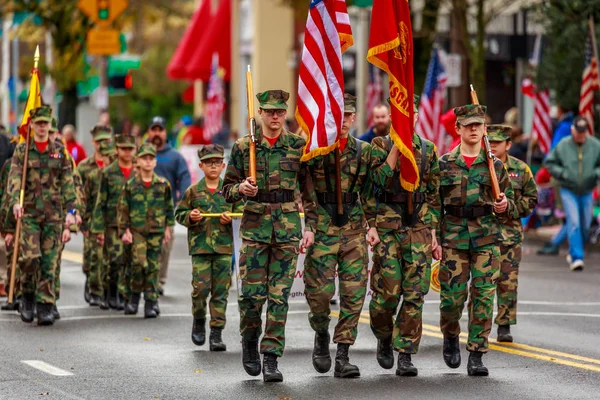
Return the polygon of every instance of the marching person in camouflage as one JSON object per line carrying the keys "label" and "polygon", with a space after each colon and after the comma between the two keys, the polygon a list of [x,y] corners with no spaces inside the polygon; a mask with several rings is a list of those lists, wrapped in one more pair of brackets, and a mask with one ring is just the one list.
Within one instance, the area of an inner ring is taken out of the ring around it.
{"label": "marching person in camouflage", "polygon": [[[18,145],[15,151],[9,176],[9,205],[16,219],[22,218],[22,229],[19,241],[19,266],[21,270],[21,281],[23,296],[21,308],[21,319],[25,322],[32,322],[34,317],[33,313],[34,303],[37,303],[38,325],[53,325],[52,307],[55,302],[54,281],[59,258],[60,240],[67,241],[70,236],[69,230],[63,227],[75,224],[76,195],[73,182],[73,173],[70,161],[65,157],[61,146],[49,139],[48,133],[51,121],[51,107],[43,106],[30,111],[31,128],[33,135],[29,144],[29,156],[25,187],[21,187],[26,143]],[[25,193],[23,207],[18,203],[21,190]]]}
{"label": "marching person in camouflage", "polygon": [[103,246],[103,256],[108,264],[106,278],[103,283],[110,308],[120,310],[124,309],[123,299],[126,297],[128,288],[124,286],[129,266],[126,257],[128,245],[123,243],[119,234],[117,217],[118,201],[127,181],[132,177],[133,165],[133,159],[135,151],[135,137],[127,135],[116,135],[115,140],[117,151],[117,160],[101,171],[100,176],[100,184],[92,218],[91,233],[95,235],[99,244]]}
{"label": "marching person in camouflage", "polygon": [[[113,140],[102,140],[98,147],[98,150],[101,156],[97,165],[101,165],[102,167],[91,170],[85,182],[83,193],[83,197],[88,200],[85,204],[83,219],[82,231],[86,234],[85,239],[90,238],[89,231],[89,222],[92,218],[96,200],[100,186],[102,169],[114,162],[116,155],[116,148]],[[88,259],[89,267],[87,283],[89,296],[89,302],[90,306],[98,306],[102,309],[109,309],[108,300],[104,292],[109,290],[105,285],[108,268],[107,257],[103,257],[103,247],[97,244],[94,240],[88,253]],[[79,164],[79,168],[83,164],[84,160]],[[85,221],[88,221],[87,226]]]}
{"label": "marching person in camouflage", "polygon": [[[13,240],[15,228],[14,217],[9,208],[8,178],[12,163],[11,159],[7,159],[4,164],[0,173],[0,233],[5,240],[6,248],[6,258],[8,266],[7,277],[7,285],[6,290],[9,290],[12,265],[13,249]],[[8,302],[2,305],[0,309],[10,311],[18,310],[18,305],[21,296],[19,278],[21,272],[17,269],[15,277],[15,301],[9,304]]]}
{"label": "marching person in camouflage", "polygon": [[485,119],[486,106],[480,105],[467,105],[453,109],[457,118],[456,130],[462,140],[460,145],[440,158],[440,195],[442,203],[442,216],[440,222],[440,245],[434,251],[434,257],[441,260],[439,278],[441,286],[440,325],[444,337],[443,359],[450,368],[459,368],[461,361],[459,344],[460,320],[465,302],[469,294],[469,312],[467,349],[470,353],[467,369],[470,376],[488,376],[488,369],[482,364],[482,355],[488,351],[488,339],[492,324],[494,294],[500,270],[498,244],[502,239],[501,227],[496,215],[512,215],[515,211],[513,199],[514,195],[507,172],[501,161],[495,159],[494,166],[501,193],[499,199],[494,199],[486,152],[481,143],[486,128]]}
{"label": "marching person in camouflage", "polygon": [[[224,150],[221,145],[207,145],[198,150],[200,165],[205,177],[187,189],[175,213],[176,221],[188,228],[188,242],[189,252],[192,257],[192,313],[194,318],[191,337],[194,344],[201,346],[205,343],[206,334],[205,329],[207,300],[210,294],[210,328],[209,347],[210,351],[226,351],[226,346],[222,340],[222,331],[225,327],[227,302],[231,280],[231,262],[234,249],[232,221],[229,212],[239,213],[243,211],[243,200],[233,205],[226,203],[223,193],[223,180],[219,177],[225,166],[223,162]],[[218,218],[203,218],[201,213],[216,213],[222,215]]]}
{"label": "marching person in camouflage", "polygon": [[154,169],[156,165],[156,147],[150,143],[144,143],[139,148],[136,158],[136,164],[139,168],[139,174],[127,182],[119,200],[117,219],[119,226],[119,235],[125,245],[131,245],[131,262],[130,279],[127,283],[131,294],[125,309],[125,314],[137,314],[141,293],[143,292],[145,301],[144,318],[155,318],[159,315],[158,302],[158,288],[159,258],[162,244],[170,240],[171,230],[175,223],[174,219],[172,194],[169,182],[154,173]]}
{"label": "marching person in camouflage", "polygon": [[497,294],[498,312],[494,322],[498,325],[497,340],[501,342],[512,342],[513,338],[510,332],[510,326],[517,323],[517,298],[518,274],[521,257],[521,244],[523,240],[523,228],[521,219],[530,215],[537,204],[537,189],[534,177],[528,165],[522,161],[508,154],[511,144],[511,127],[504,125],[489,125],[488,130],[488,137],[493,154],[505,164],[514,193],[515,208],[512,214],[505,213],[498,216],[502,226],[503,239],[500,245],[500,274],[497,284]]}
{"label": "marching person in camouflage", "polygon": [[[108,165],[104,163],[100,148],[102,143],[112,141],[112,127],[103,125],[95,125],[90,132],[93,135],[92,144],[95,150],[94,154],[78,163],[77,170],[82,180],[82,187],[85,187],[92,173]],[[95,267],[91,264],[96,260],[100,259],[98,252],[101,252],[102,247],[97,244],[95,237],[89,234],[91,222],[91,213],[86,213],[87,217],[84,217],[80,228],[84,236],[83,257],[83,271],[86,277],[86,284],[84,290],[84,297],[86,302],[90,302],[89,273]],[[84,193],[82,197],[83,203],[87,206],[95,204],[95,197],[88,196]]]}
{"label": "marching person in camouflage", "polygon": [[[412,362],[411,355],[417,353],[422,335],[422,313],[425,296],[429,290],[433,247],[437,248],[436,231],[440,214],[439,187],[440,183],[438,157],[433,143],[413,133],[413,150],[420,177],[418,189],[411,193],[403,189],[400,184],[400,153],[389,136],[375,138],[372,142],[372,160],[371,173],[375,188],[378,207],[376,226],[380,242],[375,246],[371,279],[372,298],[369,306],[372,331],[378,340],[377,359],[382,368],[391,369],[394,364],[393,349],[398,352],[397,376],[416,376],[419,372]],[[418,96],[414,98],[414,125],[418,119]],[[412,213],[409,208],[408,197],[412,197]]]}
{"label": "marching person in camouflage", "polygon": [[[354,344],[357,334],[357,327],[366,293],[368,261],[366,234],[368,219],[370,227],[375,225],[375,209],[369,213],[366,207],[372,192],[368,177],[371,160],[371,145],[348,135],[356,114],[356,97],[345,93],[344,100],[344,117],[339,144],[340,148],[341,183],[344,215],[337,214],[335,160],[334,153],[313,158],[304,165],[305,174],[309,176],[316,193],[318,207],[306,210],[306,228],[314,238],[314,245],[308,249],[305,260],[304,272],[305,294],[310,308],[309,321],[315,335],[312,359],[314,368],[321,373],[327,373],[331,367],[329,344],[330,300],[334,297],[336,271],[339,278],[340,313],[332,341],[338,344],[334,376],[344,378],[360,377],[359,367],[350,363],[348,354],[349,346]],[[373,237],[369,244],[375,245]]]}
{"label": "marching person in camouflage", "polygon": [[[305,143],[303,139],[283,128],[289,94],[281,90],[270,90],[257,94],[262,126],[256,130],[256,182],[249,175],[249,135],[240,139],[234,144],[223,185],[225,198],[228,203],[236,203],[246,196],[246,201],[240,232],[242,243],[240,262],[241,293],[239,301],[241,315],[240,324],[243,353],[243,366],[247,373],[253,376],[259,375],[261,371],[258,343],[262,330],[261,314],[263,306],[267,301],[267,314],[265,332],[260,345],[260,352],[264,354],[263,365],[263,379],[268,382],[281,382],[283,378],[277,367],[277,358],[282,356],[285,344],[285,327],[288,309],[288,298],[295,274],[299,242],[302,235],[299,211],[294,194],[296,190],[300,190],[305,212],[313,207],[305,183],[306,177],[301,174],[300,159]],[[308,237],[303,239],[303,247],[308,248],[312,243]]]}

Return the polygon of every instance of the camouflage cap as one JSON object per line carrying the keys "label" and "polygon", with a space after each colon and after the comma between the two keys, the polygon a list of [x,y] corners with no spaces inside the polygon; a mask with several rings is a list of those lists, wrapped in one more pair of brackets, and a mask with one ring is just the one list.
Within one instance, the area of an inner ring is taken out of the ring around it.
{"label": "camouflage cap", "polygon": [[485,105],[480,105],[471,104],[463,106],[454,108],[454,113],[457,118],[457,123],[463,126],[467,126],[473,124],[481,124],[485,123],[485,116],[487,108]]}
{"label": "camouflage cap", "polygon": [[146,155],[150,155],[154,157],[156,157],[156,148],[154,144],[147,142],[143,143],[142,143],[136,153],[136,157],[139,158]]}
{"label": "camouflage cap", "polygon": [[494,124],[496,125],[489,125],[487,128],[488,140],[492,142],[499,142],[509,140],[511,139],[512,127],[508,125]]}
{"label": "camouflage cap", "polygon": [[131,148],[136,149],[135,138],[134,136],[122,134],[120,135],[116,135],[115,138],[116,147],[119,148]]}
{"label": "camouflage cap", "polygon": [[282,90],[269,90],[264,92],[258,93],[256,96],[259,102],[259,107],[263,109],[282,109],[287,110],[288,106],[287,101],[289,98],[289,93]]}
{"label": "camouflage cap", "polygon": [[94,141],[100,141],[110,139],[112,139],[113,131],[112,127],[109,125],[102,125],[98,124],[93,127],[90,132],[92,134]]}
{"label": "camouflage cap", "polygon": [[421,97],[415,94],[414,96],[413,103],[413,109],[414,113],[418,113],[419,102]]}
{"label": "camouflage cap", "polygon": [[577,132],[581,133],[586,132],[588,131],[589,127],[587,120],[583,117],[581,116],[577,116],[573,121],[573,126]]}
{"label": "camouflage cap", "polygon": [[31,122],[44,121],[51,123],[52,121],[52,108],[46,105],[42,105],[42,106],[36,108],[32,110],[30,110],[30,118]]}
{"label": "camouflage cap", "polygon": [[58,124],[56,119],[54,118],[52,118],[51,125],[51,127],[49,131],[51,133],[58,132]]}
{"label": "camouflage cap", "polygon": [[209,144],[211,145],[206,145],[198,149],[198,156],[200,161],[212,158],[217,158],[224,159],[224,150],[223,146],[216,144]]}
{"label": "camouflage cap", "polygon": [[356,113],[356,97],[348,93],[344,93],[344,112],[347,113]]}
{"label": "camouflage cap", "polygon": [[116,148],[114,142],[111,140],[103,140],[99,145],[99,151],[102,156],[113,156],[116,152]]}

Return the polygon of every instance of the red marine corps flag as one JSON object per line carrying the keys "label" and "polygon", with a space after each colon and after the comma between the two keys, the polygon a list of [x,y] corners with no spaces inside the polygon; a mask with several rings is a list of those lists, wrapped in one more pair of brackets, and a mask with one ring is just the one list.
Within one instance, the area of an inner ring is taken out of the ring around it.
{"label": "red marine corps flag", "polygon": [[413,127],[414,76],[413,71],[413,59],[414,53],[409,4],[407,0],[374,0],[372,11],[369,47],[367,58],[369,62],[388,73],[391,116],[391,122],[390,137],[401,152],[400,180],[404,190],[413,191],[419,187],[419,174],[412,147]]}

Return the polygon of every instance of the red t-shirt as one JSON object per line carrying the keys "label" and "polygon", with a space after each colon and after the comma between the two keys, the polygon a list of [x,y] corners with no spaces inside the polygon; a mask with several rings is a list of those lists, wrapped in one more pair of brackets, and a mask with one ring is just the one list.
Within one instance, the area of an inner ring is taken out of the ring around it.
{"label": "red t-shirt", "polygon": [[144,186],[145,184],[146,188],[149,188],[152,182],[151,181],[147,181],[149,182],[144,181]]}
{"label": "red t-shirt", "polygon": [[125,176],[128,180],[132,171],[133,167],[127,168],[119,166],[124,176]]}
{"label": "red t-shirt", "polygon": [[463,155],[464,160],[469,169],[473,163],[477,157],[478,156],[474,156],[472,157]]}
{"label": "red t-shirt", "polygon": [[99,168],[103,168],[104,166],[104,161],[102,159],[98,159],[97,158],[96,163]]}
{"label": "red t-shirt", "polygon": [[267,141],[268,141],[271,146],[275,146],[274,145],[277,141],[279,137],[280,136],[274,137],[276,138],[271,138],[264,136]]}
{"label": "red t-shirt", "polygon": [[339,143],[340,154],[342,152],[343,152],[347,144],[348,140],[347,136],[346,138],[340,138]]}
{"label": "red t-shirt", "polygon": [[208,188],[212,195],[213,194],[214,194],[217,188]]}
{"label": "red t-shirt", "polygon": [[39,142],[35,141],[36,146],[40,152],[40,153],[44,152],[48,144],[48,141],[43,142]]}

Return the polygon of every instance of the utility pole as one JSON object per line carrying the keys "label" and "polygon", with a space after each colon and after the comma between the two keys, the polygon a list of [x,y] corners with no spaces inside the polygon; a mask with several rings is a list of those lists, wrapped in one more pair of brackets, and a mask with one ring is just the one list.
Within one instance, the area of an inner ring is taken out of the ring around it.
{"label": "utility pole", "polygon": [[4,19],[2,27],[2,60],[0,84],[1,86],[1,104],[0,121],[5,124],[9,123],[10,111],[10,92],[8,88],[8,84],[10,76],[10,46],[9,31],[11,30],[13,14],[7,14]]}
{"label": "utility pole", "polygon": [[366,130],[367,116],[369,110],[366,110],[366,90],[368,82],[368,63],[366,59],[366,55],[368,51],[369,29],[369,8],[365,7],[358,7],[358,14],[356,60],[356,86],[357,108],[356,120],[357,122],[357,133],[360,134]]}

